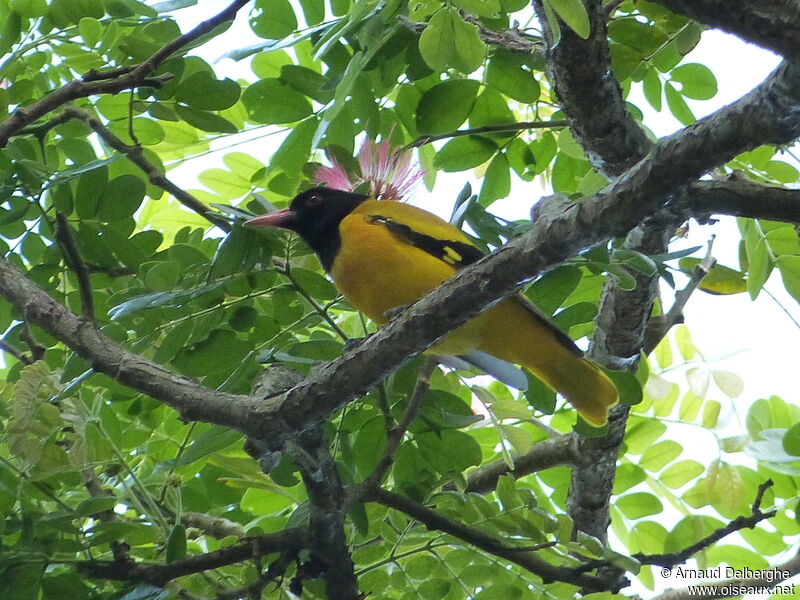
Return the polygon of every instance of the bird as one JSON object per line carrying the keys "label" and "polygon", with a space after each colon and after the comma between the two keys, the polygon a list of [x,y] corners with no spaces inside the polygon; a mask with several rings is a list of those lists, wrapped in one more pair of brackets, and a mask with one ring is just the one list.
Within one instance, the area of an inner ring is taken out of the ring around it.
{"label": "bird", "polygon": [[[460,229],[428,211],[403,202],[325,187],[315,187],[297,194],[287,208],[253,218],[244,223],[249,227],[273,226],[294,231],[310,246],[339,290],[351,304],[380,326],[392,317],[392,311],[411,304],[437,287],[460,269],[480,259],[484,254]],[[565,398],[589,424],[599,427],[607,423],[608,411],[618,400],[618,389],[599,367],[587,359],[573,341],[520,293],[503,300],[453,331],[428,350],[430,354],[456,356],[493,374],[494,366],[502,374],[498,378],[523,389],[528,380],[520,382],[501,367],[510,363],[523,366]]]}

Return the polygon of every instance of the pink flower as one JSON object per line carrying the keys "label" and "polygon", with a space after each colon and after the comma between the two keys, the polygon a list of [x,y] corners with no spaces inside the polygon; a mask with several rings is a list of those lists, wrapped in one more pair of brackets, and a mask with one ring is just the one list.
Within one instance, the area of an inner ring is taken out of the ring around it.
{"label": "pink flower", "polygon": [[398,148],[392,148],[388,140],[377,143],[367,138],[359,149],[358,158],[361,173],[349,173],[334,159],[331,167],[319,167],[314,175],[315,182],[325,184],[329,187],[351,192],[365,182],[369,184],[369,195],[379,199],[402,200],[413,188],[416,183],[423,177],[424,173],[412,160],[409,152],[403,152]]}

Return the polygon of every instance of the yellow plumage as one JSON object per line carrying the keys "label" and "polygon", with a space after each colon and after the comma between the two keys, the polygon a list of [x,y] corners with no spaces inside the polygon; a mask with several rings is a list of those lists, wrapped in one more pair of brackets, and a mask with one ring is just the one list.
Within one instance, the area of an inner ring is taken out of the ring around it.
{"label": "yellow plumage", "polygon": [[[457,228],[427,211],[403,203],[386,200],[366,200],[344,217],[339,224],[340,247],[334,257],[330,273],[337,286],[353,305],[377,323],[385,323],[389,309],[410,304],[437,287],[456,272],[461,257],[457,248],[445,247],[442,256],[437,256],[409,242],[406,236],[386,226],[387,222],[406,226],[413,232],[439,240],[471,245],[469,239]],[[517,296],[501,302],[451,333],[429,351],[438,354],[462,355],[476,349],[504,360],[525,366],[546,383],[565,396],[587,421],[598,426],[606,422],[609,407],[617,402],[618,395],[615,386],[595,365],[581,357],[560,332],[523,297]]]}

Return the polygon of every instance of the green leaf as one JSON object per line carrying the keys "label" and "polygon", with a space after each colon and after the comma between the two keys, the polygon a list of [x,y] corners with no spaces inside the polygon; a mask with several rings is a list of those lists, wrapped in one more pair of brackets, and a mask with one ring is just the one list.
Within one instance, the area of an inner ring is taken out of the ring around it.
{"label": "green leaf", "polygon": [[694,115],[682,96],[670,82],[664,82],[664,89],[668,107],[675,118],[685,126],[692,124],[695,120]]}
{"label": "green leaf", "polygon": [[630,519],[638,519],[647,516],[661,513],[663,510],[663,506],[661,502],[655,495],[645,492],[638,492],[630,494],[623,495],[616,500],[615,505],[624,515]]}
{"label": "green leaf", "polygon": [[278,124],[295,122],[303,119],[312,113],[312,106],[303,94],[299,93],[276,78],[266,78],[248,86],[242,94],[242,101],[247,109],[249,119],[261,124]]}
{"label": "green leaf", "polygon": [[555,12],[563,21],[571,29],[582,39],[588,39],[590,32],[590,25],[588,13],[582,0],[545,0],[546,4],[552,7]]}
{"label": "green leaf", "polygon": [[662,107],[662,87],[660,77],[658,71],[654,68],[650,68],[645,73],[642,84],[645,98],[655,111],[660,112]]}
{"label": "green leaf", "polygon": [[446,172],[452,172],[461,171],[476,167],[488,161],[496,151],[496,144],[484,138],[476,136],[465,136],[455,138],[446,143],[436,155],[434,164],[437,168]]}
{"label": "green leaf", "polygon": [[732,399],[740,396],[744,389],[744,385],[741,377],[734,373],[722,370],[713,370],[712,375],[713,379],[718,388],[727,396]]}
{"label": "green leaf", "polygon": [[421,97],[417,106],[416,121],[417,128],[420,134],[435,134],[446,133],[456,130],[468,117],[474,106],[480,85],[478,81],[462,79],[451,79],[435,85],[426,91]]}
{"label": "green leaf", "polygon": [[707,400],[703,407],[702,422],[703,426],[708,429],[712,429],[716,427],[721,409],[721,405],[717,400]]}
{"label": "green leaf", "polygon": [[479,16],[494,18],[498,17],[498,14],[500,10],[500,4],[499,0],[454,0],[455,5],[464,10]]}
{"label": "green leaf", "polygon": [[323,21],[325,14],[324,0],[299,0],[304,16],[306,23],[310,26],[317,25]]}
{"label": "green leaf", "polygon": [[238,100],[241,93],[240,85],[231,79],[217,80],[213,74],[207,71],[200,71],[191,75],[180,83],[174,93],[175,99],[196,109],[209,110],[222,110],[232,107]]}
{"label": "green leaf", "polygon": [[582,277],[581,269],[573,266],[563,265],[545,273],[528,288],[525,293],[534,304],[548,316],[552,316],[555,312],[578,286]]}
{"label": "green leaf", "polygon": [[782,440],[782,446],[784,451],[788,454],[800,457],[800,423],[795,423],[784,433]]}
{"label": "green leaf", "polygon": [[486,73],[486,83],[495,88],[507,96],[522,103],[531,104],[537,101],[540,95],[540,86],[532,72],[524,67],[525,63],[522,57],[506,51],[496,51],[490,61]]}
{"label": "green leaf", "polygon": [[659,478],[662,483],[672,489],[678,488],[702,474],[704,470],[703,465],[693,460],[683,460],[669,466],[660,474]]}
{"label": "green leaf", "polygon": [[202,458],[223,450],[238,442],[242,439],[242,434],[230,428],[216,425],[212,425],[196,437],[177,461],[177,466],[183,466],[188,465]]}
{"label": "green leaf", "polygon": [[716,79],[712,71],[704,65],[697,63],[689,63],[678,66],[670,72],[670,80],[681,84],[681,94],[692,99],[702,100],[706,100],[715,96],[718,90]]}
{"label": "green leaf", "polygon": [[305,95],[323,104],[330,102],[334,96],[334,91],[327,86],[329,80],[322,75],[308,68],[302,66],[289,64],[281,67],[280,78],[283,82]]}
{"label": "green leaf", "polygon": [[510,170],[508,162],[503,153],[497,153],[491,161],[485,173],[478,200],[482,206],[487,207],[497,200],[505,197],[509,194],[511,185],[510,178]]}
{"label": "green leaf", "polygon": [[461,19],[454,10],[447,8],[442,8],[434,14],[421,34],[419,40],[419,51],[426,64],[435,71],[444,71],[455,55],[455,21]]}
{"label": "green leaf", "polygon": [[674,441],[670,440],[664,440],[647,448],[642,455],[639,464],[644,468],[650,471],[658,471],[677,458],[681,453],[683,449],[681,445]]}
{"label": "green leaf", "polygon": [[238,338],[234,332],[228,329],[214,329],[206,339],[190,347],[182,349],[174,359],[173,364],[186,375],[194,377],[202,377],[231,370],[240,364],[244,357],[249,354],[251,347],[247,341]]}
{"label": "green leaf", "polygon": [[108,169],[104,165],[82,174],[78,180],[77,187],[74,195],[75,201],[75,209],[78,216],[83,219],[89,219],[96,216],[100,200],[104,194],[108,179]]}
{"label": "green leaf", "polygon": [[[453,36],[455,47],[455,52],[451,60],[453,66],[464,74],[469,74],[476,70],[483,62],[486,50],[486,46],[479,36],[477,25],[465,21],[457,14],[453,20]],[[482,0],[475,0],[478,2],[484,1]]]}
{"label": "green leaf", "polygon": [[86,46],[90,48],[95,47],[102,37],[103,27],[99,20],[91,17],[82,17],[79,22],[79,30]]}
{"label": "green leaf", "polygon": [[182,559],[186,557],[187,550],[186,529],[184,525],[179,523],[173,526],[168,537],[165,552],[166,563],[168,564]]}
{"label": "green leaf", "polygon": [[780,272],[785,288],[794,299],[800,302],[800,256],[796,255],[784,255],[777,258],[775,262]]}
{"label": "green leaf", "polygon": [[199,130],[212,133],[238,133],[238,127],[226,119],[213,112],[192,107],[177,105],[175,108],[177,115],[186,122]]}
{"label": "green leaf", "polygon": [[100,200],[97,215],[101,219],[108,222],[118,221],[133,216],[140,206],[145,194],[145,182],[139,177],[129,174],[120,176],[110,181],[105,188],[102,199]]}
{"label": "green leaf", "polygon": [[254,33],[260,37],[270,39],[281,39],[295,32],[298,24],[293,8],[288,0],[256,0],[255,4],[250,17],[250,25]]}

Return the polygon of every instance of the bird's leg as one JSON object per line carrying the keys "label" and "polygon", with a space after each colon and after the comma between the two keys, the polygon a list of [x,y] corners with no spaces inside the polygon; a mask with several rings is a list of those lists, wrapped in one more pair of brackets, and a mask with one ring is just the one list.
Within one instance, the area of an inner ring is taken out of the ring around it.
{"label": "bird's leg", "polygon": [[388,321],[392,321],[402,314],[408,307],[408,305],[401,305],[390,309],[384,312],[384,315]]}

